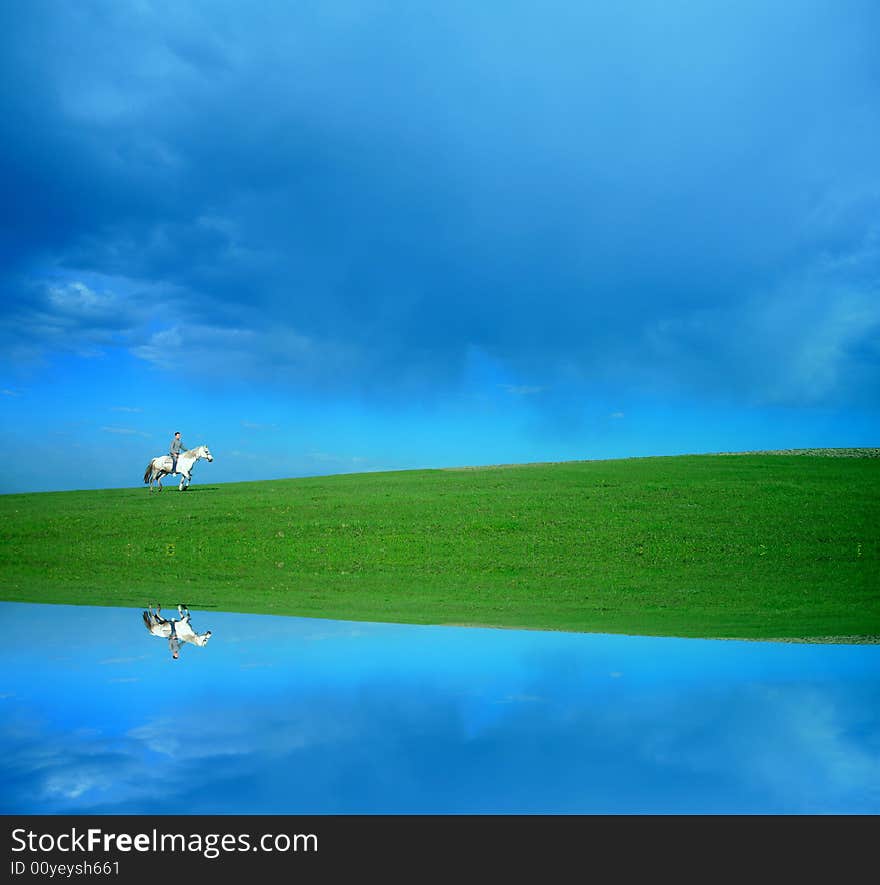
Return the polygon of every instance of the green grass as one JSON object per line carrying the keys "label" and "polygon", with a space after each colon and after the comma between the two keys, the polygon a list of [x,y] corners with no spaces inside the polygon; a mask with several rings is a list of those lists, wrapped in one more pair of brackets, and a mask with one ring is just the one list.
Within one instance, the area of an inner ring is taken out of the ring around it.
{"label": "green grass", "polygon": [[150,600],[205,609],[413,623],[462,624],[666,635],[759,638],[877,637],[880,625],[880,458],[754,454],[697,456],[353,475],[211,486],[210,467],[203,467],[188,494],[172,488],[151,496],[145,488],[0,496],[0,600],[141,607]]}

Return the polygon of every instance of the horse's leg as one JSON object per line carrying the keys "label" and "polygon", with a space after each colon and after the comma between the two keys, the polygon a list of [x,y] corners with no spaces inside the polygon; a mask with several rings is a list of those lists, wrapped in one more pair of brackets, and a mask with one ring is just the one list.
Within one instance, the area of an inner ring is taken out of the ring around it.
{"label": "horse's leg", "polygon": [[148,603],[148,612],[144,612],[144,618],[147,626],[152,632],[152,628],[158,624],[161,620],[153,609],[153,603]]}

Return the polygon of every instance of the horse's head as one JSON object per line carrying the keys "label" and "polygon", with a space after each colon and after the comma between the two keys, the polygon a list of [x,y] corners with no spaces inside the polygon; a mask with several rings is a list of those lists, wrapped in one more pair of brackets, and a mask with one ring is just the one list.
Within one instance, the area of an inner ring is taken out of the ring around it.
{"label": "horse's head", "polygon": [[210,462],[214,461],[213,456],[207,446],[203,446],[203,456]]}
{"label": "horse's head", "polygon": [[194,640],[194,643],[201,647],[206,646],[208,642],[212,635],[212,631],[208,630],[203,634],[197,634]]}

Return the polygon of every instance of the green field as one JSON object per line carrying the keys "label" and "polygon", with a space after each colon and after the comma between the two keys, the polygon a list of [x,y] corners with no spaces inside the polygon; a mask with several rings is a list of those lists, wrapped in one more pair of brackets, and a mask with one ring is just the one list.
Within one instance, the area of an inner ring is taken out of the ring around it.
{"label": "green field", "polygon": [[880,458],[790,454],[692,456],[465,469],[393,472],[233,484],[211,484],[211,466],[201,464],[189,493],[169,487],[159,495],[140,488],[0,496],[0,600],[141,607],[151,600],[203,609],[396,622],[479,625],[704,637],[877,639],[880,627]]}

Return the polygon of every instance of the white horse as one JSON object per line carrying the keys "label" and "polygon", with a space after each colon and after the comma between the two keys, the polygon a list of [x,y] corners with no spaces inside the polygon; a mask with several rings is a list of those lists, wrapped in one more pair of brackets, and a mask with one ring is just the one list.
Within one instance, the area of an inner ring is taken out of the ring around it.
{"label": "white horse", "polygon": [[178,605],[179,619],[166,619],[161,616],[161,606],[157,604],[154,612],[152,604],[148,604],[148,610],[142,613],[144,623],[151,634],[159,637],[168,639],[173,659],[178,659],[180,643],[186,642],[202,647],[206,645],[212,635],[212,630],[198,635],[193,629],[190,622],[191,616],[186,605]]}
{"label": "white horse", "polygon": [[[178,457],[177,470],[181,477],[178,487],[180,491],[186,490],[189,486],[192,476],[192,470],[195,463],[202,458],[212,463],[213,457],[206,444],[181,453]],[[149,483],[151,493],[153,489],[153,481],[157,482],[158,490],[162,490],[161,477],[172,474],[173,462],[171,455],[154,457],[147,466],[144,476],[144,483]]]}

